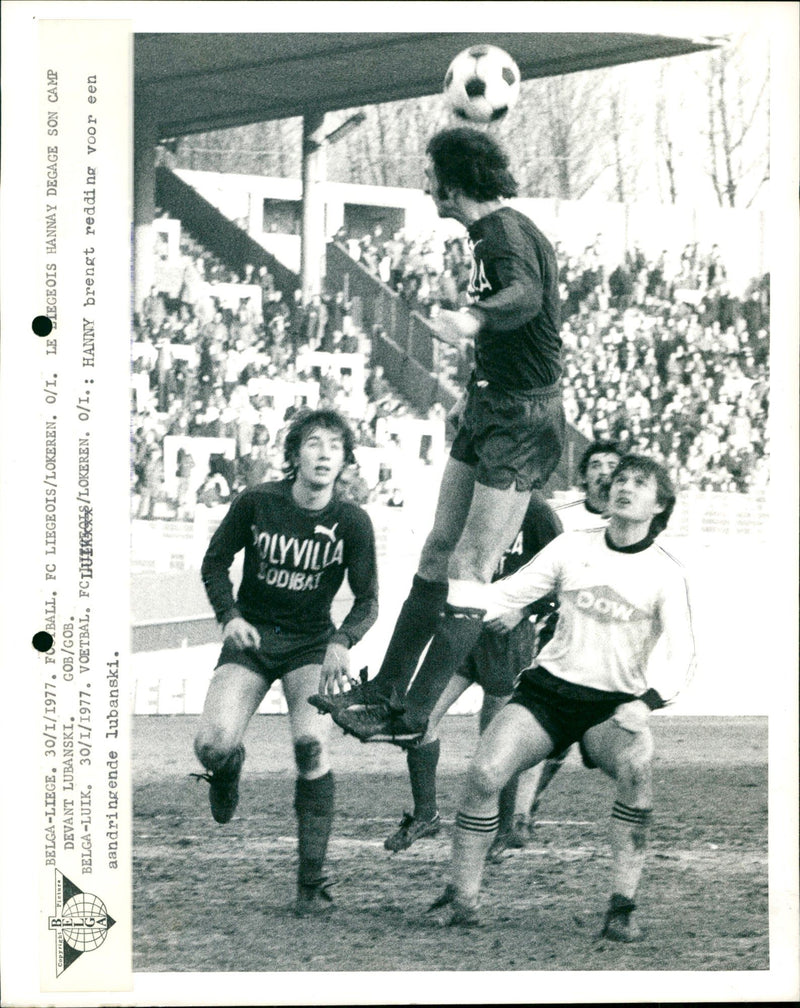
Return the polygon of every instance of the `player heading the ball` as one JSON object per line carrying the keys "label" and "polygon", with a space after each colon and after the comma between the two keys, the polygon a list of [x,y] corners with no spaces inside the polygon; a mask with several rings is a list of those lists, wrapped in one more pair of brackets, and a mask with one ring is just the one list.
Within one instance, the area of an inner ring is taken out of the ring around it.
{"label": "player heading the ball", "polygon": [[[553,246],[530,219],[505,202],[518,193],[505,150],[490,136],[472,128],[458,127],[437,132],[429,141],[425,185],[441,217],[455,219],[469,231],[473,261],[468,291],[474,302],[465,312],[441,311],[434,324],[440,339],[458,347],[474,341],[475,365],[465,394],[450,415],[458,428],[442,478],[433,526],[423,547],[417,571],[377,676],[362,689],[338,697],[331,691],[312,700],[321,710],[329,710],[342,729],[364,740],[392,741],[405,747],[423,738],[429,716],[453,674],[460,669],[481,635],[486,590],[503,553],[518,533],[533,490],[542,488],[559,461],[566,432],[561,390],[560,307],[557,264]],[[410,687],[420,656],[430,640],[428,652]]]}

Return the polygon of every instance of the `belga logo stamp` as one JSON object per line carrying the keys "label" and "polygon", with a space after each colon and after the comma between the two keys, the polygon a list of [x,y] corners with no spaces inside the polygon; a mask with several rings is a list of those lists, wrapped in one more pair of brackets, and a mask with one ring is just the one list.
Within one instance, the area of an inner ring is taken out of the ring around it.
{"label": "belga logo stamp", "polygon": [[108,931],[116,922],[108,913],[103,901],[93,894],[84,892],[56,868],[55,873],[55,915],[48,918],[48,928],[55,932],[56,946],[56,975],[60,976],[72,963],[84,953],[93,951],[100,947],[106,939]]}

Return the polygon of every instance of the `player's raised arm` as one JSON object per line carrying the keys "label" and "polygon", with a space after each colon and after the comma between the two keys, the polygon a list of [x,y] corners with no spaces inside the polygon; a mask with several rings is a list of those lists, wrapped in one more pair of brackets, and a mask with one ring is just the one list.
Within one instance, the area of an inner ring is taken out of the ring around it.
{"label": "player's raised arm", "polygon": [[523,608],[551,593],[558,584],[559,576],[561,547],[557,545],[562,537],[557,537],[525,565],[513,574],[492,583],[487,590],[488,605],[483,621],[490,624],[506,614]]}

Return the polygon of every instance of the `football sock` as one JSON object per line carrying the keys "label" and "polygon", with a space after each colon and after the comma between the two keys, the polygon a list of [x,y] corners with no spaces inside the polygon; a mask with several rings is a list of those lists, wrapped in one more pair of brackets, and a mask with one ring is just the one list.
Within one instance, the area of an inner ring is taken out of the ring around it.
{"label": "football sock", "polygon": [[414,817],[422,821],[432,820],[438,811],[436,788],[437,767],[440,753],[440,740],[436,739],[429,743],[411,748],[407,750],[407,761],[414,806]]}
{"label": "football sock", "polygon": [[393,690],[400,694],[404,694],[416,670],[419,658],[435,631],[447,596],[448,583],[427,581],[415,574],[410,592],[401,609],[381,666],[372,683],[378,693],[387,698],[391,696]]}
{"label": "football sock", "polygon": [[298,842],[299,858],[298,881],[300,885],[311,885],[321,880],[324,863],[332,824],[334,803],[335,786],[332,770],[324,775],[310,780],[298,777],[296,781],[294,805],[298,824]]}
{"label": "football sock", "polygon": [[456,817],[452,851],[453,881],[460,900],[469,904],[476,903],[480,891],[485,859],[498,828],[498,815],[478,816],[459,811]]}
{"label": "football sock", "polygon": [[477,642],[483,628],[483,617],[485,610],[459,607],[446,603],[444,614],[420,668],[406,696],[405,719],[410,726],[426,721],[451,678],[460,669]]}
{"label": "football sock", "polygon": [[613,857],[613,880],[612,891],[632,900],[636,893],[644,864],[649,824],[652,813],[650,809],[630,807],[619,801],[615,801],[612,812],[612,821],[611,842]]}

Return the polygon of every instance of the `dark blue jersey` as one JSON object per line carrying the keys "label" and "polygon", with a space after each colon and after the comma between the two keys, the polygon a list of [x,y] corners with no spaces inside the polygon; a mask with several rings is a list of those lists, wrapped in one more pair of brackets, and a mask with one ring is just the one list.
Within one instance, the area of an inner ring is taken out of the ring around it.
{"label": "dark blue jersey", "polygon": [[560,379],[562,371],[562,346],[557,262],[552,245],[530,219],[510,206],[504,206],[474,222],[468,229],[472,245],[473,263],[468,292],[475,300],[474,309],[481,315],[482,327],[474,342],[477,378],[487,380],[505,389],[523,391],[550,386]]}
{"label": "dark blue jersey", "polygon": [[505,551],[492,578],[495,581],[516,571],[530,560],[553,539],[563,532],[563,526],[556,512],[538,491],[533,491],[520,529],[511,544]]}
{"label": "dark blue jersey", "polygon": [[[334,495],[326,507],[317,511],[301,508],[292,498],[292,485],[286,480],[264,484],[240,493],[211,539],[200,571],[210,602],[221,624],[238,615],[255,624],[270,623],[296,633],[319,634],[331,628],[331,604],[346,575],[354,597],[353,606],[339,629],[349,646],[359,641],[376,620],[378,587],[374,532],[370,517],[361,508]],[[235,603],[229,572],[233,557],[244,549],[243,573]]]}
{"label": "dark blue jersey", "polygon": [[[484,626],[476,648],[462,668],[461,674],[481,684],[486,691],[497,696],[511,694],[519,672],[531,662],[534,654],[537,631],[529,620],[531,616],[541,616],[552,611],[553,601],[548,597],[528,606],[523,611],[526,617],[509,631],[497,631]],[[533,491],[521,528],[501,558],[491,580],[496,581],[515,572],[527,563],[552,540],[563,532],[563,527],[555,511],[538,491]]]}

